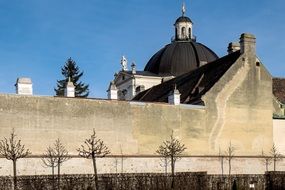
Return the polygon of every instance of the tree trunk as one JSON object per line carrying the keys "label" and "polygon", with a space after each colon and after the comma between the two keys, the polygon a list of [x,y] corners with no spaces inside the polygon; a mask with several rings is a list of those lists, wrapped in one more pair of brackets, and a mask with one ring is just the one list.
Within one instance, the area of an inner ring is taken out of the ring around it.
{"label": "tree trunk", "polygon": [[121,162],[121,173],[123,173],[124,167],[124,159],[122,155]]}
{"label": "tree trunk", "polygon": [[58,161],[58,178],[57,182],[58,190],[60,190],[60,161]]}
{"label": "tree trunk", "polygon": [[171,156],[171,175],[172,179],[171,188],[174,189],[174,169],[175,167],[174,158],[175,157]]}
{"label": "tree trunk", "polygon": [[96,158],[93,154],[92,157],[94,171],[95,183],[96,190],[99,190],[98,178],[97,171],[96,162]]}
{"label": "tree trunk", "polygon": [[229,159],[229,177],[231,174],[231,159]]}
{"label": "tree trunk", "polygon": [[222,177],[224,173],[223,165],[224,165],[223,159],[224,160],[223,156],[221,159],[221,165]]}
{"label": "tree trunk", "polygon": [[167,165],[168,167],[167,161],[167,157],[165,157],[165,174],[167,174]]}
{"label": "tree trunk", "polygon": [[274,173],[276,170],[276,161],[275,157],[273,161],[274,163]]}
{"label": "tree trunk", "polygon": [[17,190],[17,179],[16,166],[16,160],[13,160],[13,172],[14,186],[14,190]]}
{"label": "tree trunk", "polygon": [[51,169],[52,167],[52,176],[54,176],[54,165],[52,165]]}
{"label": "tree trunk", "polygon": [[52,166],[52,184],[53,190],[55,189],[55,181],[54,170],[55,166],[53,164]]}
{"label": "tree trunk", "polygon": [[231,189],[231,182],[232,184],[231,177],[231,158],[229,158],[229,189]]}

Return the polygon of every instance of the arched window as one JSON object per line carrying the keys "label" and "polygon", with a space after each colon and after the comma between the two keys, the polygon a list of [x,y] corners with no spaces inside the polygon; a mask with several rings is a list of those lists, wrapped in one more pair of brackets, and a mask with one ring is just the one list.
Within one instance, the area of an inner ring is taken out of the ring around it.
{"label": "arched window", "polygon": [[190,27],[189,29],[189,38],[191,39],[192,34],[191,29]]}
{"label": "arched window", "polygon": [[124,100],[126,100],[127,90],[125,89],[121,90],[118,91],[119,99]]}
{"label": "arched window", "polygon": [[181,32],[182,37],[185,37],[186,35],[186,28],[184,27],[182,27]]}
{"label": "arched window", "polygon": [[137,94],[145,90],[145,86],[143,85],[141,85],[135,88],[137,89],[134,91],[136,91],[136,95]]}
{"label": "arched window", "polygon": [[140,86],[136,87],[136,91],[135,89],[136,94],[140,93]]}
{"label": "arched window", "polygon": [[122,90],[123,97],[124,96],[128,95],[127,94],[127,90],[126,89]]}

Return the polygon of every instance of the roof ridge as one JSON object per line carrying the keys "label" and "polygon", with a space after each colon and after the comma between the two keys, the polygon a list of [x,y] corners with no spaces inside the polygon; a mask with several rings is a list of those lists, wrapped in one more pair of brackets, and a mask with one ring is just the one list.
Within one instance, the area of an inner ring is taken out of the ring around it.
{"label": "roof ridge", "polygon": [[[184,74],[178,76],[172,79],[152,87],[145,92],[141,92],[141,96],[136,96],[133,100],[157,102],[167,102],[167,99],[169,92],[172,88],[173,84],[177,84],[177,88],[180,92],[183,100],[186,95],[190,95],[189,99],[184,103],[188,104],[193,102],[192,101],[197,100],[213,87],[213,86],[236,61],[240,56],[240,51],[236,51],[236,52],[226,55],[217,60],[204,65],[194,70],[188,72]],[[193,94],[189,93],[189,89],[193,90],[194,88],[198,88],[203,82],[203,89],[198,89],[200,92]],[[203,79],[200,78],[204,75]]]}
{"label": "roof ridge", "polygon": [[285,80],[285,77],[273,77],[273,79],[280,79]]}

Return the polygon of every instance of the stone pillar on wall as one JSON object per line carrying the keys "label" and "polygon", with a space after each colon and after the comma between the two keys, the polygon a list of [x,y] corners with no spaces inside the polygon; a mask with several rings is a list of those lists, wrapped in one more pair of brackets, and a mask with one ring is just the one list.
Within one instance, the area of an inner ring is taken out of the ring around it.
{"label": "stone pillar on wall", "polygon": [[65,89],[65,96],[68,97],[75,97],[75,87],[73,83],[69,77],[69,79]]}
{"label": "stone pillar on wall", "polygon": [[23,95],[33,95],[33,91],[32,80],[29,78],[23,77],[19,77],[21,78],[18,78],[15,85],[16,89],[16,94]]}
{"label": "stone pillar on wall", "polygon": [[109,88],[107,92],[108,92],[108,99],[110,99],[117,100],[118,98],[118,90],[113,81],[112,81]]}
{"label": "stone pillar on wall", "polygon": [[169,94],[168,99],[168,103],[174,105],[179,105],[180,103],[180,95],[181,95],[177,88],[176,87],[175,85],[175,89]]}

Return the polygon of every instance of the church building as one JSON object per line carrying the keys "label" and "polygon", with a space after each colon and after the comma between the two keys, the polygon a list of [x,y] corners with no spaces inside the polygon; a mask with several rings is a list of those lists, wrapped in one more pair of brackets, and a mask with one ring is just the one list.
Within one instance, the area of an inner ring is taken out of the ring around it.
{"label": "church building", "polygon": [[[219,58],[213,51],[203,44],[196,42],[196,36],[193,35],[193,24],[190,18],[185,15],[186,8],[183,4],[182,12],[182,16],[177,19],[174,25],[175,29],[175,34],[172,40],[172,42],[154,54],[146,65],[143,71],[137,71],[135,63],[132,62],[130,72],[128,69],[127,60],[123,55],[121,62],[122,70],[115,74],[114,80],[110,82],[110,85],[107,91],[108,93],[108,98],[113,99],[126,100],[130,100],[139,93],[154,86],[198,68]],[[111,95],[117,92],[118,98],[114,98],[117,96]]]}

